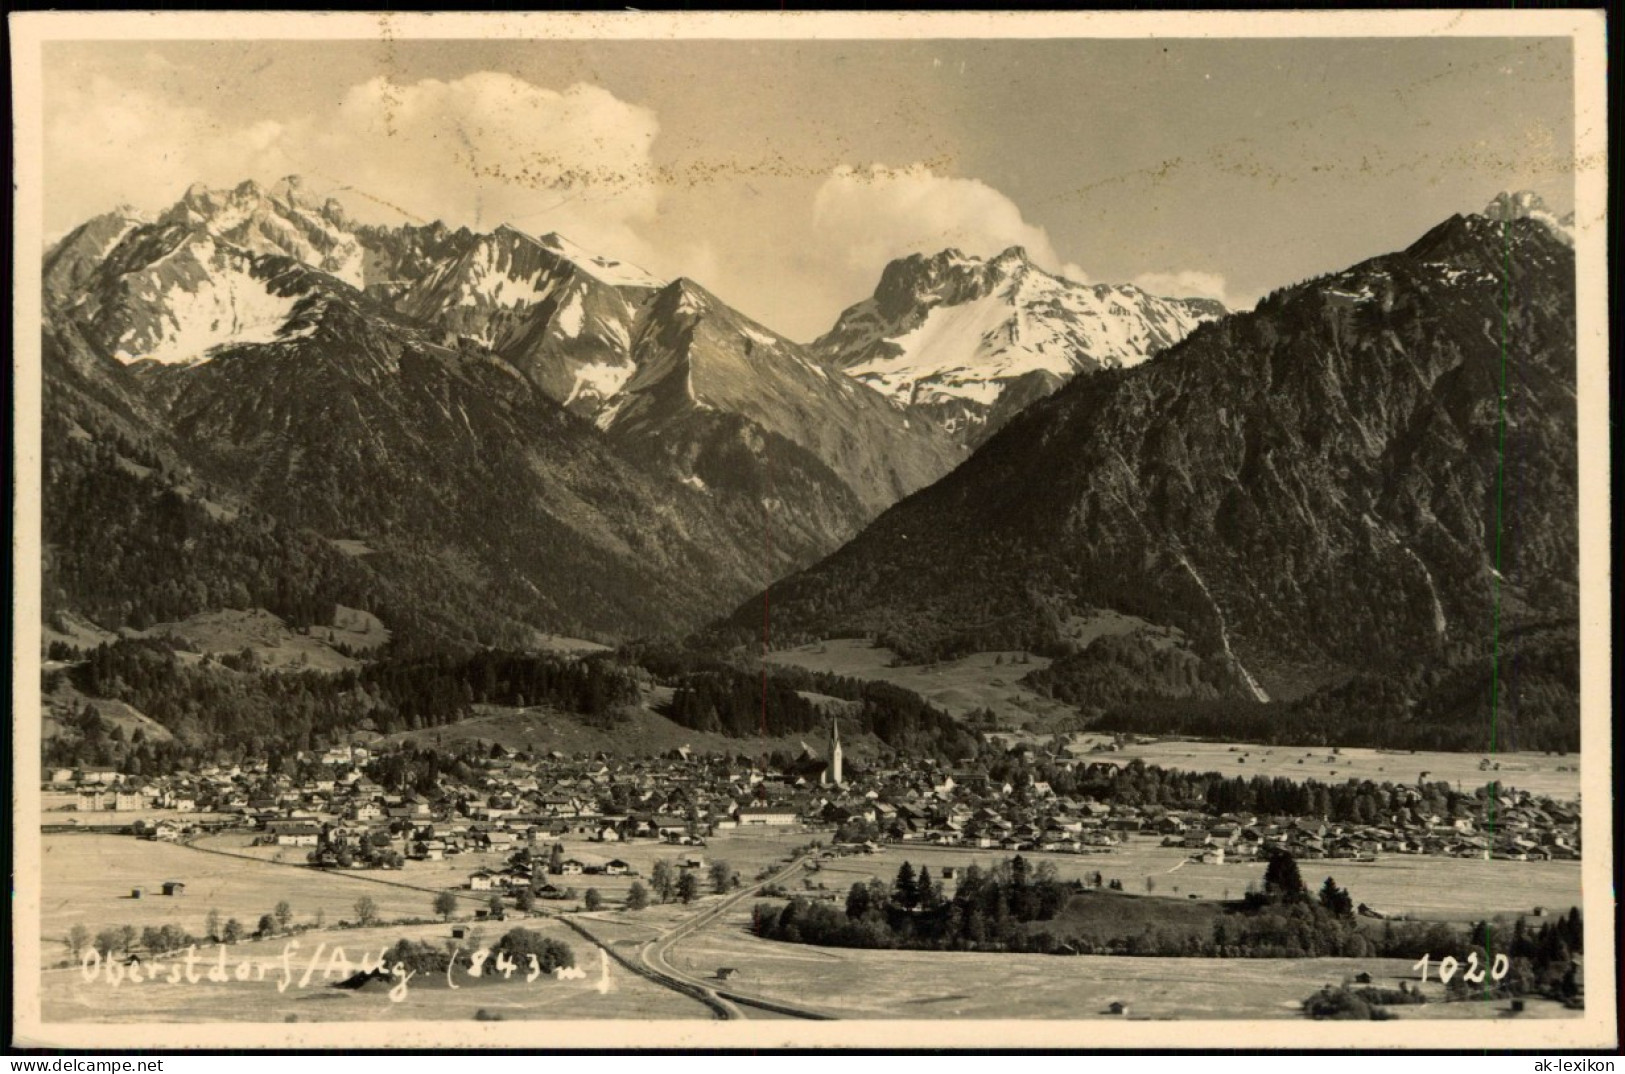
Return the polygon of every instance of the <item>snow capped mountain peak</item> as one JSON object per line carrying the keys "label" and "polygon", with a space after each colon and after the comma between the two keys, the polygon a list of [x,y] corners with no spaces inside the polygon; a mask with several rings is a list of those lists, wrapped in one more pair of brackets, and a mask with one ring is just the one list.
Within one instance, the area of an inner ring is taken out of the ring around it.
{"label": "snow capped mountain peak", "polygon": [[250,178],[229,189],[213,189],[197,182],[190,186],[180,200],[158,218],[161,224],[194,230],[254,254],[275,254],[291,257],[360,287],[363,282],[364,251],[351,223],[333,198],[320,203],[306,193],[298,177],[286,177],[268,191]]}
{"label": "snow capped mountain peak", "polygon": [[1495,197],[1481,214],[1490,221],[1503,222],[1526,218],[1534,220],[1546,226],[1557,239],[1572,247],[1573,241],[1574,216],[1572,212],[1561,218],[1549,210],[1542,198],[1536,192],[1526,190],[1515,192],[1502,192]]}
{"label": "snow capped mountain peak", "polygon": [[531,243],[569,262],[609,286],[657,289],[666,283],[636,265],[589,251],[556,232],[550,232],[538,238],[510,224],[504,223],[497,228],[497,232],[511,234]]}
{"label": "snow capped mountain peak", "polygon": [[[886,267],[873,297],[846,310],[832,330],[813,345],[814,352],[902,404],[923,406],[968,443],[981,439],[1013,411],[1080,372],[1133,365],[1179,341],[1199,323],[1227,312],[1217,303],[1207,300],[1161,298],[1129,286],[1083,285],[1053,275],[1034,265],[1023,246],[1011,246],[992,258],[968,256],[956,249],[898,259]],[[1022,390],[1006,394],[1019,381]]]}

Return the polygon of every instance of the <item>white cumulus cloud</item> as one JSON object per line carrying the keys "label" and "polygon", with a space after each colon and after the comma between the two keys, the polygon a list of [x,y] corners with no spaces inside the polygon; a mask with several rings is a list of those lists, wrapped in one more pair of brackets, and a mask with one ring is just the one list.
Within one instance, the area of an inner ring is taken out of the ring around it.
{"label": "white cumulus cloud", "polygon": [[1146,273],[1136,276],[1131,282],[1142,290],[1158,296],[1176,298],[1198,297],[1216,299],[1232,310],[1239,309],[1239,304],[1228,294],[1226,277],[1217,273],[1195,270],[1174,271]]}
{"label": "white cumulus cloud", "polygon": [[436,219],[486,230],[504,221],[528,230],[557,230],[588,247],[630,259],[654,253],[637,230],[655,217],[661,199],[649,153],[660,126],[653,111],[623,101],[600,87],[580,83],[557,92],[499,72],[480,72],[450,81],[428,79],[403,85],[379,76],[350,87],[332,112],[283,121],[263,120],[236,127],[220,123],[207,109],[97,75],[53,100],[46,132],[47,183],[78,207],[78,219],[127,201],[152,211],[172,204],[193,181],[223,187],[251,178],[270,184],[288,173],[301,175],[314,192],[335,194],[357,217],[392,222]]}
{"label": "white cumulus cloud", "polygon": [[1080,282],[1088,282],[1087,273],[1059,257],[1046,230],[1025,220],[1018,206],[1003,193],[976,179],[939,176],[922,163],[903,168],[839,168],[824,181],[815,193],[813,211],[814,241],[828,259],[872,284],[887,261],[913,253],[933,253],[951,246],[971,255],[990,256],[1012,246],[1022,246],[1038,266]]}
{"label": "white cumulus cloud", "polygon": [[65,215],[53,221],[59,226],[73,227],[89,216],[126,203],[151,211],[175,202],[192,182],[231,186],[249,177],[275,179],[290,171],[290,161],[282,150],[287,128],[271,119],[229,129],[216,123],[205,108],[171,101],[162,95],[96,75],[67,87],[51,100],[44,131],[45,177],[49,209]]}

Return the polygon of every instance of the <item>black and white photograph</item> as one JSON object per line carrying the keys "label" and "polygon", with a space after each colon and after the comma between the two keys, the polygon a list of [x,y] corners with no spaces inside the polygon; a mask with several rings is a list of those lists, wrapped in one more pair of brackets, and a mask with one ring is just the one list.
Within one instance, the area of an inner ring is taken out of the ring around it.
{"label": "black and white photograph", "polygon": [[17,1043],[61,1047],[1192,1047],[1616,1047],[1610,632],[1605,81],[1601,11],[1500,12],[423,15],[70,12],[14,15],[13,983]]}

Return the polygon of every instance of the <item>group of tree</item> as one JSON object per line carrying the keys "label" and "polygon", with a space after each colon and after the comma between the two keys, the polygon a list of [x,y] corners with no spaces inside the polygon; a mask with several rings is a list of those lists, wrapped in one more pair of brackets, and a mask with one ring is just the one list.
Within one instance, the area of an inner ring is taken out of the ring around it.
{"label": "group of tree", "polygon": [[759,903],[753,914],[753,931],[764,938],[813,944],[869,948],[916,948],[950,950],[1033,950],[1033,934],[1027,923],[1052,919],[1082,885],[1076,881],[1060,881],[1051,862],[1042,862],[1035,869],[1019,854],[984,870],[975,865],[967,866],[951,898],[944,898],[941,881],[934,879],[926,866],[917,870],[905,861],[890,886],[877,879],[853,884],[843,908],[797,896],[780,907]]}
{"label": "group of tree", "polygon": [[1209,903],[1189,909],[1206,925],[1129,925],[1102,933],[1049,924],[1075,899],[1139,898],[1184,911],[1183,902],[1107,892],[1098,872],[1092,887],[1079,880],[1060,881],[1048,861],[1031,871],[1022,856],[1007,859],[984,873],[978,866],[966,867],[951,898],[945,898],[927,870],[904,863],[891,886],[874,879],[853,885],[842,908],[797,895],[782,905],[759,903],[753,914],[753,931],[766,939],[844,947],[1004,951],[1170,957],[1263,958],[1416,958],[1429,953],[1436,960],[1450,954],[1464,965],[1472,955],[1486,968],[1499,952],[1509,959],[1507,991],[1536,990],[1558,995],[1573,978],[1574,956],[1581,951],[1581,920],[1578,910],[1532,930],[1521,918],[1514,924],[1477,923],[1465,931],[1442,923],[1381,921],[1362,917],[1352,894],[1329,876],[1312,891],[1290,853],[1278,852],[1269,859],[1263,883],[1234,903]]}
{"label": "group of tree", "polygon": [[[1508,642],[1509,652],[1468,656],[1452,667],[1419,666],[1406,670],[1358,675],[1294,701],[1267,705],[1235,696],[1215,698],[1196,692],[1180,697],[1142,697],[1103,707],[1093,729],[1291,746],[1340,746],[1461,752],[1524,750],[1570,753],[1580,750],[1578,707],[1578,647],[1568,630],[1535,631]],[[1515,683],[1495,679],[1496,662],[1515,662],[1520,671]],[[1493,701],[1498,714],[1493,736],[1482,715]]]}
{"label": "group of tree", "polygon": [[671,677],[675,692],[665,711],[672,720],[688,728],[738,737],[799,735],[822,731],[830,725],[827,705],[809,700],[805,694],[817,692],[854,703],[841,718],[852,734],[870,734],[888,747],[912,756],[956,761],[975,756],[980,748],[975,734],[912,691],[889,683],[865,681],[795,669],[776,670],[764,680],[760,673],[715,661],[697,669],[684,671]]}
{"label": "group of tree", "polygon": [[137,761],[145,774],[160,774],[196,757],[198,747],[254,746],[261,756],[314,749],[360,730],[384,733],[430,729],[468,717],[475,703],[552,706],[588,719],[602,717],[638,699],[637,674],[605,654],[585,658],[491,650],[460,656],[448,653],[411,657],[384,656],[356,669],[339,672],[261,671],[247,665],[230,674],[221,667],[183,661],[171,646],[158,638],[123,639],[73,654],[78,660],[66,674],[84,696],[122,701],[150,716],[181,741],[172,746],[151,742],[120,745],[109,727],[81,709],[65,710],[67,731],[46,745],[46,763],[69,766]]}
{"label": "group of tree", "polygon": [[1137,757],[1126,764],[1073,765],[1055,757],[1041,756],[1027,760],[1015,753],[989,756],[972,766],[991,782],[1012,784],[1011,799],[1019,805],[1034,802],[1032,787],[1042,781],[1058,796],[1088,798],[1107,804],[1214,814],[1245,813],[1267,816],[1317,817],[1332,823],[1374,824],[1396,819],[1402,823],[1420,824],[1428,816],[1481,818],[1487,815],[1490,795],[1498,790],[1492,781],[1467,791],[1444,781],[1396,782],[1359,779],[1331,782],[1311,778],[1184,771],[1146,764]]}
{"label": "group of tree", "polygon": [[[42,601],[46,614],[73,611],[113,631],[125,626],[139,630],[214,609],[268,609],[296,629],[332,624],[337,605],[373,613],[390,626],[394,649],[460,650],[522,644],[536,603],[519,595],[519,587],[471,587],[460,573],[445,571],[433,551],[399,548],[370,557],[349,556],[321,534],[356,530],[334,518],[315,523],[300,518],[315,485],[287,499],[284,511],[201,479],[164,447],[135,440],[80,413],[80,423],[91,425],[92,441],[76,437],[62,415],[48,404],[44,418],[43,539],[53,551],[44,566]],[[355,507],[378,491],[362,485],[324,491]],[[330,481],[351,482],[355,476],[338,467],[326,474]],[[363,511],[373,526],[380,518]]]}

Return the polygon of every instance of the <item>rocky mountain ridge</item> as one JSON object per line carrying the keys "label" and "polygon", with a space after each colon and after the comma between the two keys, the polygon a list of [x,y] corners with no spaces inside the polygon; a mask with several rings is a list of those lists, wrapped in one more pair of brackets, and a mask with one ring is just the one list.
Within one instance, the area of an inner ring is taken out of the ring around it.
{"label": "rocky mountain ridge", "polygon": [[1025,405],[1050,393],[1079,373],[1131,367],[1177,343],[1198,325],[1226,314],[1223,305],[1211,299],[1170,299],[1152,295],[1132,285],[1079,284],[1039,269],[1019,246],[991,258],[968,256],[955,249],[896,260],[886,266],[873,296],[845,310],[832,330],[814,343],[812,349],[861,382],[928,414],[965,444],[979,444]]}

